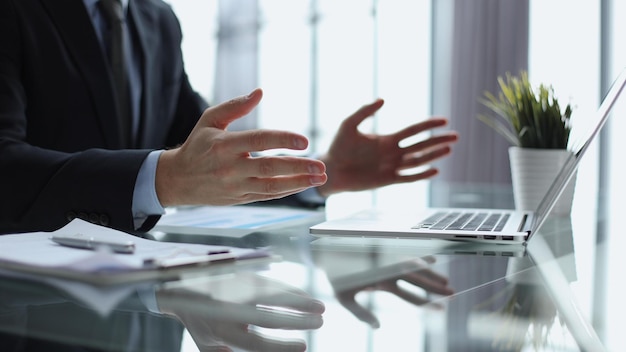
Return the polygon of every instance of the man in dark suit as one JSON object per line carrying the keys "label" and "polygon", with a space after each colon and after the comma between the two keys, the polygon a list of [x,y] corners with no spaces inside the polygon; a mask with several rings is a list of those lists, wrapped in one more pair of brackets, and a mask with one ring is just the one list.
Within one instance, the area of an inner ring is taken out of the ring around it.
{"label": "man in dark suit", "polygon": [[171,8],[160,0],[123,0],[127,28],[133,49],[129,51],[132,116],[130,141],[121,132],[115,86],[102,30],[102,16],[95,0],[0,0],[0,195],[0,232],[52,230],[62,226],[75,217],[127,231],[146,231],[155,224],[164,207],[187,204],[239,204],[286,197],[315,186],[322,197],[342,191],[366,189],[401,182],[409,182],[434,176],[436,169],[401,176],[397,171],[426,164],[449,153],[457,134],[446,133],[403,148],[398,145],[399,140],[447,124],[444,118],[434,118],[386,136],[364,135],[357,131],[358,124],[379,109],[383,103],[381,99],[364,106],[344,122],[329,152],[318,160],[296,157],[252,157],[251,153],[274,148],[305,149],[308,142],[304,136],[284,131],[263,130],[226,132],[227,124],[251,111],[261,101],[262,91],[258,89],[245,96],[207,109],[208,105],[190,86],[183,66],[180,25]]}

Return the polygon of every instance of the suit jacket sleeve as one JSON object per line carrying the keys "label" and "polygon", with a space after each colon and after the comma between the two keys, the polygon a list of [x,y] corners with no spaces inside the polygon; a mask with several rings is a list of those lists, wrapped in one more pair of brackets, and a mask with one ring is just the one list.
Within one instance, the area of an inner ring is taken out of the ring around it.
{"label": "suit jacket sleeve", "polygon": [[113,104],[112,83],[94,32],[81,2],[64,0],[0,0],[0,232],[47,231],[59,228],[75,217],[127,231],[133,231],[132,202],[134,184],[140,166],[150,151],[182,143],[207,104],[190,87],[182,63],[180,27],[171,9],[161,1],[137,0],[132,2],[144,61],[141,132],[139,149],[121,151],[115,125],[110,122]]}

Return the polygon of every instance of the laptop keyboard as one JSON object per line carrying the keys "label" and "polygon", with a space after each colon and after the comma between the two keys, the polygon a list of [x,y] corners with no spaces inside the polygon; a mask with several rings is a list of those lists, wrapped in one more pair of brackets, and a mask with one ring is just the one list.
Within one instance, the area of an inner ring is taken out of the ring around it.
{"label": "laptop keyboard", "polygon": [[427,228],[433,230],[442,230],[483,231],[488,232],[497,231],[501,231],[510,217],[510,213],[468,212],[437,212],[412,228]]}

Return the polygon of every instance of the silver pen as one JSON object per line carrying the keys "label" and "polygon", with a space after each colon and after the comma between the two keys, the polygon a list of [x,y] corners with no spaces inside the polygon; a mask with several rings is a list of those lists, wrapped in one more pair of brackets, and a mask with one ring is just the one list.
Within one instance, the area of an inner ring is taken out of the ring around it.
{"label": "silver pen", "polygon": [[50,240],[63,246],[83,249],[94,250],[102,247],[107,248],[117,253],[132,254],[135,250],[135,243],[129,240],[123,240],[119,241],[106,239],[99,239],[81,234],[77,234],[73,235],[53,235]]}

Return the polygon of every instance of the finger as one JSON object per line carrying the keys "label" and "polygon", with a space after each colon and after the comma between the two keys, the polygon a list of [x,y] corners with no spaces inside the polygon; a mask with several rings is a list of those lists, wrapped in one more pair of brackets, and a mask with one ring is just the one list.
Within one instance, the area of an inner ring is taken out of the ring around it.
{"label": "finger", "polygon": [[247,131],[231,132],[226,142],[233,152],[237,153],[256,152],[274,149],[280,149],[303,150],[308,147],[308,139],[304,136],[293,132],[273,130],[251,130]]}
{"label": "finger", "polygon": [[423,271],[421,272],[415,273],[403,276],[403,280],[412,284],[416,286],[420,287],[429,292],[438,294],[443,295],[450,295],[455,292],[448,286],[448,280],[445,278],[431,271],[429,272]]}
{"label": "finger", "polygon": [[281,156],[277,157],[264,157],[250,158],[249,162],[240,164],[236,167],[239,175],[259,177],[269,177],[287,175],[321,175],[325,173],[326,169],[325,164],[318,160],[296,157]]}
{"label": "finger", "polygon": [[394,137],[398,142],[422,132],[439,127],[444,126],[448,124],[448,119],[441,117],[434,117],[429,119],[412,125],[405,128],[398,132],[394,133]]}
{"label": "finger", "polygon": [[436,261],[436,257],[432,255],[425,255],[425,256],[418,258],[422,260],[427,264],[434,264]]}
{"label": "finger", "polygon": [[239,281],[246,280],[256,293],[252,303],[256,306],[291,308],[291,310],[308,313],[320,314],[324,312],[325,308],[324,304],[320,301],[311,297],[305,290],[287,284],[281,281],[245,273],[238,276]]}
{"label": "finger", "polygon": [[431,178],[439,174],[439,170],[435,168],[431,168],[417,173],[401,175],[400,174],[396,175],[392,182],[395,183],[409,183],[423,180]]}
{"label": "finger", "polygon": [[446,146],[429,151],[426,153],[419,153],[415,155],[409,156],[405,156],[399,166],[400,170],[408,169],[420,166],[429,164],[434,161],[444,157],[450,154],[452,150],[449,146]]}
{"label": "finger", "polygon": [[294,192],[314,186],[319,186],[323,184],[327,181],[327,174],[320,174],[318,175],[305,175],[281,176],[266,178],[248,178],[244,187],[247,191],[246,193],[261,195],[276,195]]}
{"label": "finger", "polygon": [[[421,279],[428,280],[429,283],[436,285],[447,286],[449,281],[447,277],[431,269],[424,269],[416,271],[404,276],[410,280],[415,279]],[[415,283],[419,283],[416,280]]]}
{"label": "finger", "polygon": [[238,200],[234,200],[231,204],[241,204],[267,200],[278,199],[302,192],[309,187],[299,189],[287,192],[275,194],[258,194],[250,193]]}
{"label": "finger", "polygon": [[225,129],[233,121],[247,114],[258,105],[262,97],[263,93],[261,89],[257,88],[247,95],[234,98],[205,110],[200,119],[199,124],[208,127],[214,127],[220,129]]}
{"label": "finger", "polygon": [[452,132],[435,136],[408,146],[402,148],[402,153],[406,154],[427,151],[427,150],[443,145],[448,145],[457,142],[459,137],[457,133]]}
{"label": "finger", "polygon": [[442,308],[442,305],[424,297],[422,297],[400,287],[395,294],[400,298],[409,303],[419,306],[423,306],[428,304],[430,307],[438,309]]}
{"label": "finger", "polygon": [[268,306],[258,303],[254,305],[221,301],[218,305],[214,305],[210,307],[197,307],[195,308],[198,313],[206,314],[207,317],[225,324],[229,322],[234,323],[245,323],[267,328],[276,328],[290,330],[317,329],[323,325],[322,313],[312,313],[300,311],[288,311],[284,309],[289,307],[284,305]]}
{"label": "finger", "polygon": [[364,105],[351,115],[342,122],[341,128],[352,129],[356,129],[360,123],[370,116],[377,112],[384,104],[384,100],[380,98],[369,104]]}
{"label": "finger", "polygon": [[220,337],[214,334],[212,327],[215,324],[212,322],[206,321],[207,323],[200,326],[190,325],[188,330],[193,340],[197,347],[200,352],[231,352],[233,351],[230,347],[225,346]]}
{"label": "finger", "polygon": [[[311,298],[303,290],[299,293],[286,291],[281,293],[268,296],[259,297],[255,302],[256,304],[268,306],[277,306],[284,308],[289,308],[301,312],[315,314],[322,314],[325,310],[325,305],[321,301]],[[290,288],[290,290],[295,290],[295,288]]]}
{"label": "finger", "polygon": [[285,311],[286,306],[281,305],[278,310],[271,307],[256,307],[257,312],[245,321],[249,323],[260,327],[276,329],[291,330],[308,330],[319,329],[323,324],[323,319],[321,314],[308,313],[297,311],[299,312],[293,312]]}
{"label": "finger", "polygon": [[404,289],[399,286],[395,283],[391,283],[384,285],[380,286],[380,290],[388,292],[395,295],[408,302],[415,305],[423,305],[429,303],[428,299],[423,297]]}
{"label": "finger", "polygon": [[340,302],[344,308],[351,312],[357,319],[366,323],[375,329],[380,328],[380,323],[378,319],[369,311],[357,303],[352,295],[342,295],[338,297]]}
{"label": "finger", "polygon": [[232,326],[224,324],[220,324],[216,329],[223,341],[234,347],[248,351],[272,351],[298,352],[306,350],[306,344],[302,340],[296,339],[284,339],[277,337],[264,336],[263,334],[255,332],[245,327],[236,326]]}
{"label": "finger", "polygon": [[232,352],[233,350],[226,346],[220,345],[217,345],[213,346],[198,346],[199,351],[202,352]]}

